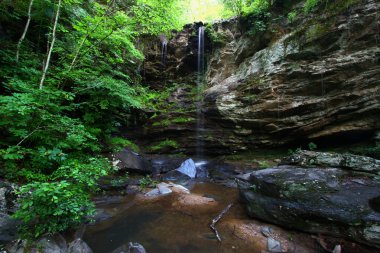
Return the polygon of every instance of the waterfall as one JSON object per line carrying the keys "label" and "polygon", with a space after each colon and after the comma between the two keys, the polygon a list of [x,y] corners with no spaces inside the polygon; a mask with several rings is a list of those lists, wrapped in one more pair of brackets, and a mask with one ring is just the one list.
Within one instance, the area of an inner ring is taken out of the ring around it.
{"label": "waterfall", "polygon": [[161,60],[162,68],[164,71],[166,66],[167,52],[167,46],[168,42],[165,40],[162,41],[161,56]]}
{"label": "waterfall", "polygon": [[197,78],[197,97],[198,101],[196,103],[197,120],[196,129],[196,155],[199,159],[203,157],[204,149],[204,145],[202,133],[204,129],[204,116],[202,112],[202,107],[203,103],[202,98],[202,94],[204,87],[204,82],[205,60],[205,48],[204,33],[205,29],[202,25],[198,30],[198,52],[197,71],[198,69]]}

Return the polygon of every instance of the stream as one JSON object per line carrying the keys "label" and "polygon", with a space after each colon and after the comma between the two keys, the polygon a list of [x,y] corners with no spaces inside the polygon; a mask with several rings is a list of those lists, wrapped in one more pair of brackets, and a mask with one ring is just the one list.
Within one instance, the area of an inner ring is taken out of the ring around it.
{"label": "stream", "polygon": [[[279,241],[284,249],[295,249],[297,243],[298,249],[293,252],[320,252],[313,239],[308,235],[285,231],[279,228],[250,219],[243,208],[243,204],[239,202],[239,194],[237,188],[228,188],[222,185],[198,182],[190,188],[192,192],[183,198],[183,194],[173,193],[164,196],[152,197],[146,197],[141,194],[122,197],[112,202],[99,203],[97,208],[113,217],[88,226],[83,238],[96,253],[111,253],[121,246],[130,242],[137,242],[143,245],[148,253],[198,253],[221,252],[259,253],[267,248],[267,239],[260,230],[269,226],[273,233],[272,237]],[[214,233],[209,227],[211,220],[215,217],[230,203],[234,205],[216,225],[222,240],[218,242]]]}

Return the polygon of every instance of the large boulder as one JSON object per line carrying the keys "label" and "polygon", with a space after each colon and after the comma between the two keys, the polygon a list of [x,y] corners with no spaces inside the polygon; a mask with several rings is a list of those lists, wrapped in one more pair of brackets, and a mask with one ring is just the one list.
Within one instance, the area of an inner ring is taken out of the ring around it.
{"label": "large boulder", "polygon": [[251,173],[247,180],[238,180],[240,192],[243,198],[247,203],[248,212],[250,216],[286,227],[313,233],[318,233],[347,238],[365,244],[380,248],[380,183],[367,175],[358,174],[338,168],[306,168],[286,165],[262,170]]}
{"label": "large boulder", "polygon": [[18,222],[13,219],[12,219],[10,215],[4,213],[0,213],[0,244],[8,242],[17,238],[17,228]]}
{"label": "large boulder", "polygon": [[119,152],[113,155],[113,164],[122,170],[131,170],[136,172],[145,173],[151,173],[152,171],[152,166],[150,162],[146,159],[137,153],[127,149],[124,150]]}

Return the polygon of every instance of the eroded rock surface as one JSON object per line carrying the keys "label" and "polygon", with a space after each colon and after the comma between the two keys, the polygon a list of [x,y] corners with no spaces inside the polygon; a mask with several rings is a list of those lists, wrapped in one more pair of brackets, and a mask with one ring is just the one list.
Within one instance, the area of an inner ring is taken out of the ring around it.
{"label": "eroded rock surface", "polygon": [[[194,120],[186,122],[169,124],[177,117],[195,117],[195,112],[188,111],[192,95],[187,90],[175,91],[182,96],[175,96],[175,105],[188,112],[174,113],[172,109],[166,116],[160,115],[146,124],[145,135],[149,141],[170,138],[178,141],[181,148],[179,152],[194,152],[197,137],[202,139],[207,153],[223,153],[257,147],[285,145],[301,141],[314,140],[333,137],[344,141],[346,135],[370,136],[380,129],[380,54],[378,29],[380,2],[372,0],[366,0],[347,8],[333,4],[318,12],[306,15],[299,11],[298,20],[290,24],[285,18],[274,19],[268,25],[267,31],[257,33],[254,37],[235,20],[215,24],[213,28],[218,36],[223,38],[223,42],[213,46],[212,51],[208,50],[208,63],[207,82],[202,111],[205,115],[204,129],[198,137],[195,133],[196,124]],[[176,59],[165,71],[168,82],[195,86],[196,27],[187,27],[176,36],[167,46],[172,48],[167,57]],[[154,124],[158,119],[162,121],[162,117],[169,120],[167,125]]]}
{"label": "eroded rock surface", "polygon": [[286,227],[313,233],[318,233],[348,238],[355,241],[380,248],[380,182],[364,175],[356,175],[349,171],[338,168],[307,168],[285,165],[252,172],[248,180],[239,182],[241,194],[246,202],[249,214],[253,217]]}

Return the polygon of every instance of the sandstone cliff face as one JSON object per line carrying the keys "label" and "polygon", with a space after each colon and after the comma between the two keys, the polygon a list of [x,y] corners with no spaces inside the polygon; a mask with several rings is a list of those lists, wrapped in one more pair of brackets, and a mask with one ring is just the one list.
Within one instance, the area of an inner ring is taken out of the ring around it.
{"label": "sandstone cliff face", "polygon": [[[302,16],[290,25],[286,18],[270,23],[266,32],[257,33],[255,36],[240,32],[239,23],[236,21],[214,24],[213,29],[224,38],[224,44],[208,52],[207,88],[204,92],[203,111],[206,121],[201,137],[205,143],[205,150],[211,153],[221,153],[233,150],[242,150],[255,147],[284,145],[301,141],[317,140],[321,138],[338,137],[347,134],[374,133],[380,129],[380,2],[372,0],[365,0],[359,4],[346,8],[324,10],[309,16]],[[190,36],[197,29],[188,27],[169,43],[169,47],[174,47],[168,57],[176,60],[176,68],[168,66],[166,72],[173,82],[181,83],[185,79],[188,85],[194,80],[195,60],[196,36]],[[185,150],[191,151],[195,144],[193,140],[194,122],[182,125],[178,132],[178,126],[154,129],[149,121],[146,130],[146,137],[158,136],[162,138],[168,130],[172,129],[171,138],[178,138]]]}

